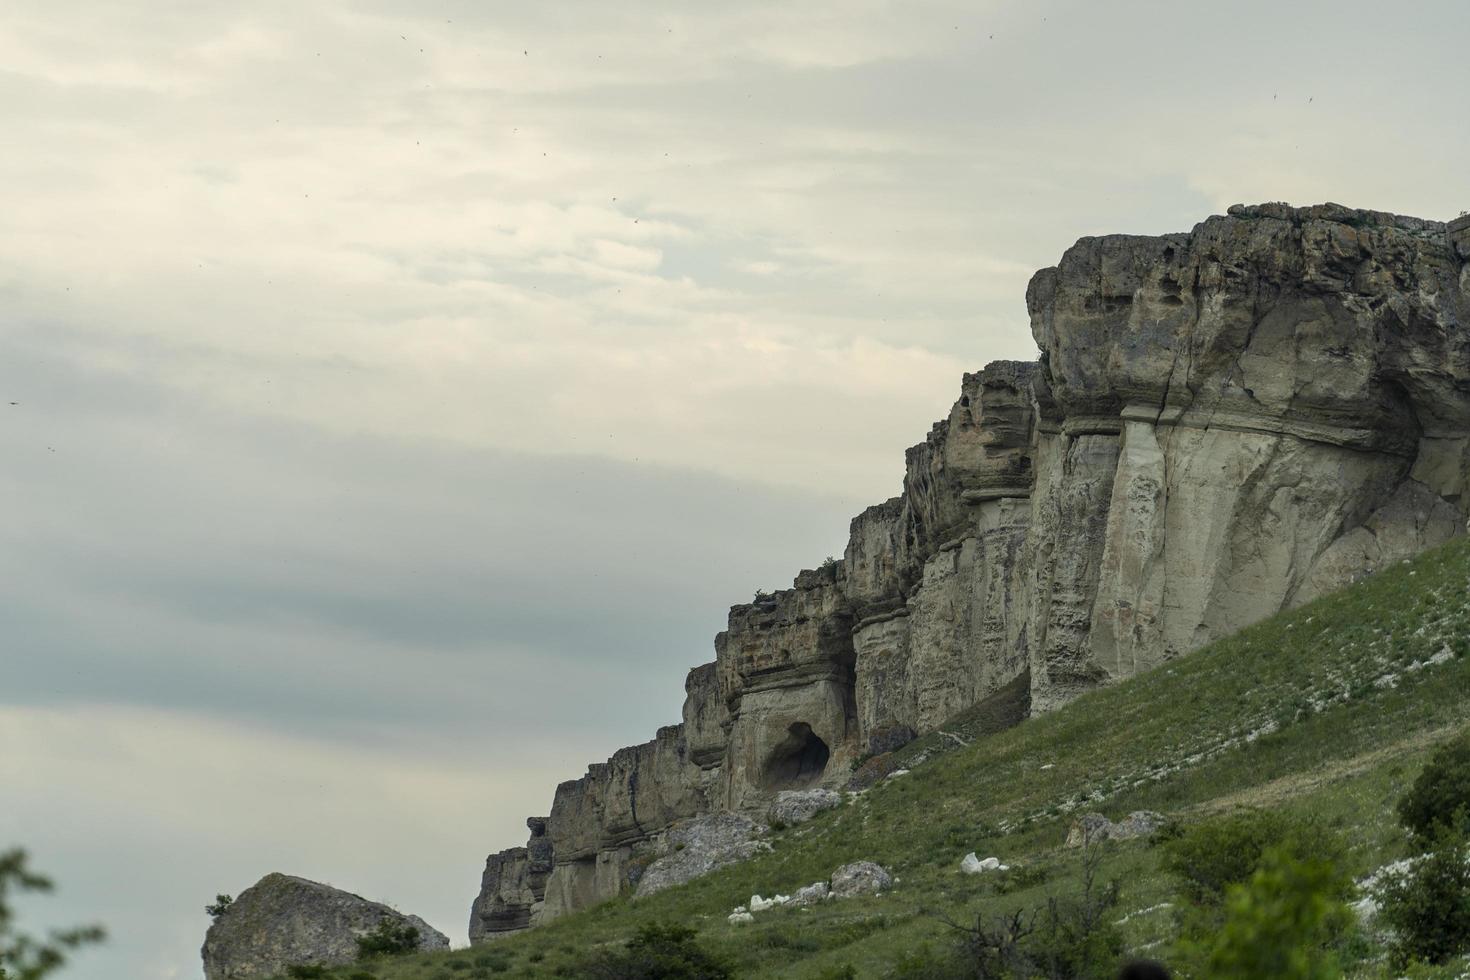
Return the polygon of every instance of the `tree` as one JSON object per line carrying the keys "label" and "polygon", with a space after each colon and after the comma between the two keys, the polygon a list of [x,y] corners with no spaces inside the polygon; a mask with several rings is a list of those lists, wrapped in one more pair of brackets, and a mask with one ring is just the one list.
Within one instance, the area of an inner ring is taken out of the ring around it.
{"label": "tree", "polygon": [[1268,976],[1277,980],[1335,980],[1343,975],[1337,951],[1353,923],[1353,915],[1341,897],[1352,879],[1336,865],[1317,858],[1299,858],[1286,846],[1269,847],[1249,881],[1226,888],[1224,921],[1212,940],[1205,940],[1202,959],[1206,966],[1205,974],[1215,980],[1254,980]]}
{"label": "tree", "polygon": [[217,894],[215,903],[206,905],[204,908],[207,914],[213,919],[217,919],[225,913],[233,902],[233,896],[226,894]]}
{"label": "tree", "polygon": [[10,900],[11,892],[50,892],[53,888],[52,880],[28,868],[26,853],[18,848],[0,854],[0,980],[40,980],[62,967],[69,952],[88,944],[99,942],[105,937],[103,928],[96,925],[50,931],[43,940],[16,930]]}
{"label": "tree", "polygon": [[1437,965],[1470,948],[1470,862],[1470,843],[1462,832],[1447,824],[1441,824],[1432,850],[1420,858],[1403,874],[1390,878],[1383,887],[1379,900],[1381,919],[1393,929],[1395,936],[1393,951],[1395,963],[1402,968],[1415,959]]}
{"label": "tree", "polygon": [[1440,747],[1423,768],[1410,789],[1399,801],[1397,811],[1401,823],[1420,843],[1426,845],[1436,838],[1436,825],[1447,824],[1458,830],[1470,829],[1470,750],[1470,737],[1460,737]]}

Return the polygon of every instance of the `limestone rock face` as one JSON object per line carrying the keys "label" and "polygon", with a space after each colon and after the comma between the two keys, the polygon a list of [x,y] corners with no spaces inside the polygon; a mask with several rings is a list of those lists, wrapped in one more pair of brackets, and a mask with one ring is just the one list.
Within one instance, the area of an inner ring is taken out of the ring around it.
{"label": "limestone rock face", "polygon": [[1460,260],[1441,224],[1330,205],[1302,209],[1265,205],[1234,208],[1179,236],[1085,238],[1032,280],[1028,293],[1033,333],[1045,353],[1038,393],[1037,499],[1029,541],[1034,573],[1029,638],[1034,708],[1045,710],[1100,682],[1128,676],[1436,543],[1463,528],[1470,342]]}
{"label": "limestone rock face", "polygon": [[527,823],[532,835],[527,846],[509,849],[489,856],[482,878],[481,889],[471,910],[468,934],[470,943],[477,944],[507,933],[528,928],[538,916],[545,896],[546,883],[553,866],[551,841],[546,834],[547,818],[529,818]]}
{"label": "limestone rock face", "polygon": [[[626,891],[678,821],[729,810],[760,819],[779,793],[866,784],[889,773],[882,756],[967,709],[1045,712],[1096,686],[1137,673],[1462,533],[1470,498],[1470,218],[1443,223],[1330,205],[1305,207],[1237,206],[1179,235],[1085,237],[1029,283],[1027,302],[1038,362],[999,361],[964,377],[949,414],[905,454],[902,492],[854,517],[842,559],[798,574],[791,587],[732,608],[711,662],[688,673],[682,723],[589,769],[586,777],[559,786],[545,833],[551,865],[537,922]],[[476,903],[492,922],[519,924],[538,887],[512,851]]]}
{"label": "limestone rock face", "polygon": [[272,977],[297,964],[343,964],[357,959],[357,938],[376,930],[383,921],[418,929],[420,950],[448,949],[449,939],[416,916],[406,915],[387,906],[323,884],[274,872],[244,891],[210,927],[201,951],[206,980],[245,980]]}

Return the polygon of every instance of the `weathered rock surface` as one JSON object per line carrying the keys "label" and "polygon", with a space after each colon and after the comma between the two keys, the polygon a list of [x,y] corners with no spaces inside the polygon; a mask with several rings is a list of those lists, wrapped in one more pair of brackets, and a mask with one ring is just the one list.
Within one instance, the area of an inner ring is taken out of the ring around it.
{"label": "weathered rock surface", "polygon": [[340,964],[356,960],[358,938],[377,929],[385,921],[418,929],[420,950],[447,949],[450,941],[416,916],[406,915],[384,905],[321,883],[273,872],[244,891],[210,927],[201,951],[206,980],[245,980],[272,977],[297,964]]}
{"label": "weathered rock surface", "polygon": [[[844,788],[858,759],[890,752],[955,714],[999,698],[1032,713],[1050,710],[1092,688],[1136,673],[1462,533],[1470,499],[1470,219],[1443,223],[1330,205],[1302,208],[1240,205],[1179,235],[1086,237],[1033,277],[1026,296],[1038,362],[997,362],[963,378],[958,401],[906,455],[902,493],[854,517],[843,559],[799,574],[790,588],[732,608],[712,662],[689,673],[682,722],[558,788],[546,834],[553,854],[542,920],[630,889],[640,857],[680,819],[727,810],[762,816],[780,791]],[[476,902],[487,921],[520,922],[526,888]],[[892,771],[871,760],[858,781],[862,786]]]}
{"label": "weathered rock surface", "polygon": [[769,810],[768,816],[771,823],[790,826],[806,822],[821,812],[839,807],[844,797],[836,791],[818,788],[818,789],[779,792]]}
{"label": "weathered rock surface", "polygon": [[645,897],[669,887],[687,882],[722,867],[749,858],[767,846],[757,838],[766,829],[742,816],[728,812],[719,812],[676,824],[658,845],[659,856],[644,871],[638,880],[635,895]]}
{"label": "weathered rock surface", "polygon": [[1122,820],[1114,823],[1105,816],[1094,812],[1083,814],[1074,821],[1064,845],[1071,848],[1109,840],[1122,841],[1151,835],[1164,825],[1165,819],[1161,814],[1151,811],[1134,811]]}
{"label": "weathered rock surface", "polygon": [[882,866],[870,861],[858,861],[843,866],[834,871],[830,879],[830,894],[833,898],[842,899],[875,894],[893,887],[893,878]]}
{"label": "weathered rock surface", "polygon": [[477,944],[504,934],[528,928],[539,915],[545,894],[546,882],[553,868],[551,840],[546,836],[546,818],[529,818],[527,823],[532,835],[526,847],[508,849],[489,856],[482,878],[481,890],[471,911],[468,934],[470,943]]}

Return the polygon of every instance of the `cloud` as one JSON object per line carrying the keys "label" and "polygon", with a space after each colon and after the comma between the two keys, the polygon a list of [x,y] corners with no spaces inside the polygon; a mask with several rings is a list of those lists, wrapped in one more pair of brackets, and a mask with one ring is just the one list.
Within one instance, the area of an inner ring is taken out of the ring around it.
{"label": "cloud", "polygon": [[8,4],[0,73],[7,146],[0,158],[0,500],[0,623],[7,641],[0,705],[6,784],[27,787],[16,832],[62,880],[63,896],[35,914],[109,920],[120,938],[74,970],[75,977],[196,976],[202,901],[280,866],[415,907],[458,938],[484,852],[520,842],[522,815],[545,809],[552,785],[677,717],[683,669],[707,659],[727,605],[840,551],[849,515],[898,491],[903,451],[948,410],[961,374],[995,358],[1034,356],[1023,300],[1027,278],[1083,234],[1180,231],[1236,200],[1337,201],[1441,218],[1460,212],[1468,134],[1455,126],[1470,7],[1258,2],[1159,13],[1156,3],[748,2],[695,11],[678,4],[319,3],[57,4]]}

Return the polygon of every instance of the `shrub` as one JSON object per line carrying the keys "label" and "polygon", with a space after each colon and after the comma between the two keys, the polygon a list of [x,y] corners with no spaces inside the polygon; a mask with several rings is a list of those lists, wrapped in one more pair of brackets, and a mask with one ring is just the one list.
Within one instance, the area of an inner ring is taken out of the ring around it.
{"label": "shrub", "polygon": [[[1270,900],[1280,904],[1286,898],[1249,890],[1253,888],[1288,887],[1279,880],[1285,874],[1292,888],[1299,887],[1304,876],[1327,890],[1322,900],[1342,906],[1352,893],[1352,879],[1346,872],[1313,878],[1319,868],[1335,869],[1343,866],[1347,851],[1341,836],[1320,821],[1274,811],[1244,810],[1185,828],[1160,845],[1164,853],[1164,867],[1178,879],[1176,960],[1194,974],[1209,975],[1207,963],[1228,920],[1235,915],[1236,931],[1248,928],[1246,898],[1230,898],[1244,888],[1257,906]],[[1257,882],[1257,873],[1266,869],[1268,854],[1275,863],[1269,879]],[[1278,866],[1284,861],[1296,862],[1288,870]]]}
{"label": "shrub", "polygon": [[1216,934],[1185,959],[1200,959],[1207,965],[1204,974],[1215,980],[1253,980],[1267,976],[1279,980],[1326,980],[1342,976],[1338,952],[1355,920],[1342,897],[1352,886],[1351,878],[1335,864],[1320,857],[1300,859],[1284,844],[1266,849],[1248,882],[1229,885],[1226,891],[1223,923]]}
{"label": "shrub", "polygon": [[327,966],[319,964],[295,964],[287,967],[287,976],[295,980],[319,980],[328,976]]}
{"label": "shrub", "polygon": [[1470,737],[1461,737],[1444,745],[1433,754],[1409,790],[1399,802],[1397,810],[1401,824],[1423,845],[1435,839],[1437,823],[1453,824],[1459,830],[1470,829],[1466,816],[1470,811]]}
{"label": "shrub", "polygon": [[374,930],[357,938],[358,958],[363,959],[378,957],[403,955],[417,950],[420,933],[417,928],[406,923],[399,924],[387,919],[381,919]]}
{"label": "shrub", "polygon": [[204,909],[209,916],[213,919],[217,919],[224,914],[233,902],[233,897],[227,894],[217,894],[215,903],[206,905]]}
{"label": "shrub", "polygon": [[1392,878],[1383,885],[1379,896],[1380,918],[1396,933],[1393,950],[1395,963],[1402,968],[1414,959],[1438,964],[1459,953],[1470,950],[1470,862],[1470,842],[1464,834],[1446,825],[1441,825],[1434,842],[1434,848],[1402,875]]}
{"label": "shrub", "polygon": [[951,926],[960,930],[959,969],[946,965],[941,972],[913,976],[958,977],[992,980],[1015,977],[1044,977],[1053,980],[1081,980],[1113,976],[1123,949],[1122,937],[1111,913],[1119,902],[1120,886],[1118,881],[1101,882],[1099,875],[1104,849],[1100,842],[1084,846],[1080,889],[1072,895],[1050,897],[1044,906],[1030,911],[1018,910],[1002,916],[978,916],[974,927]]}
{"label": "shrub", "polygon": [[591,980],[728,980],[733,977],[731,966],[722,959],[701,948],[696,942],[694,930],[674,924],[653,923],[642,926],[621,950],[607,951],[585,958],[571,974]]}
{"label": "shrub", "polygon": [[1318,820],[1304,819],[1273,811],[1245,810],[1182,829],[1161,844],[1164,852],[1164,867],[1178,879],[1181,898],[1189,905],[1215,911],[1222,906],[1229,886],[1248,882],[1258,868],[1266,851],[1273,847],[1284,847],[1294,858],[1335,863],[1344,859],[1346,848],[1340,836]]}

